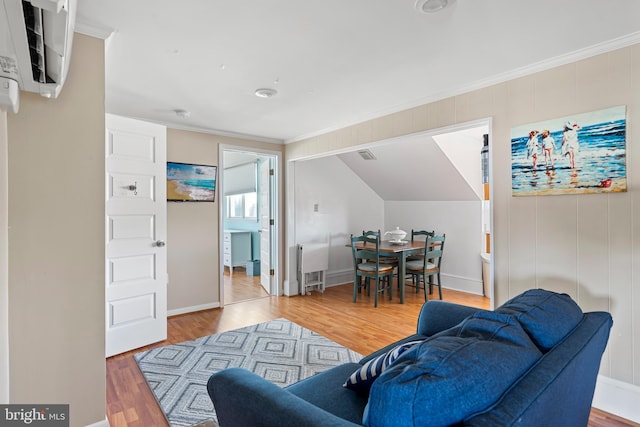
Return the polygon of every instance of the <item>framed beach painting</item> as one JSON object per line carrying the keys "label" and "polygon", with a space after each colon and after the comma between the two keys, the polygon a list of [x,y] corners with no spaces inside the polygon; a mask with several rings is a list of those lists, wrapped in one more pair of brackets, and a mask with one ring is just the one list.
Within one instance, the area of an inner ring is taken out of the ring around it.
{"label": "framed beach painting", "polygon": [[167,201],[192,202],[215,202],[216,178],[217,167],[204,165],[172,162],[167,162]]}
{"label": "framed beach painting", "polygon": [[611,108],[523,125],[511,128],[512,196],[523,196],[602,193],[627,191],[626,166],[626,106],[617,106]]}

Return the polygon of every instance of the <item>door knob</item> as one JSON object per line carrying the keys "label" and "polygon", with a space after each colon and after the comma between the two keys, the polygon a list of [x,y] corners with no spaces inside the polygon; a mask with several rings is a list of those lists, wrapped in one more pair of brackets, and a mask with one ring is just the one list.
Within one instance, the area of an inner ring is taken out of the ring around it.
{"label": "door knob", "polygon": [[153,244],[157,247],[163,247],[167,244],[165,242],[161,240],[158,240]]}

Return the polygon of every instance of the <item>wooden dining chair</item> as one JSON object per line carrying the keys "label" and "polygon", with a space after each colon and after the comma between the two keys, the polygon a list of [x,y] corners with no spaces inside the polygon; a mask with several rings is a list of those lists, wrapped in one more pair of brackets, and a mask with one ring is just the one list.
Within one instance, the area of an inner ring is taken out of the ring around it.
{"label": "wooden dining chair", "polygon": [[[435,235],[435,231],[421,230],[413,230],[412,228],[411,235],[411,243],[418,240],[422,240],[426,241],[428,237],[432,237]],[[420,252],[407,256],[407,261],[418,260],[424,259],[423,258],[424,251],[420,251]]]}
{"label": "wooden dining chair", "polygon": [[[378,294],[388,290],[390,300],[392,297],[392,286],[393,266],[380,263],[380,252],[379,250],[380,238],[375,236],[355,236],[351,235],[351,245],[354,263],[354,283],[353,302],[357,302],[357,295],[362,289],[366,289],[369,296],[373,284],[374,288],[374,307],[378,306]],[[359,243],[367,248],[358,247]],[[364,277],[364,284],[362,280]]]}
{"label": "wooden dining chair", "polygon": [[[439,297],[442,301],[442,290],[440,272],[446,234],[436,235],[432,237],[428,237],[425,247],[425,251],[421,260],[407,261],[406,268],[407,273],[413,276],[412,284],[416,286],[416,293],[422,287],[424,288],[425,300],[427,302],[427,285],[429,288],[429,294],[433,293],[433,286],[438,286]],[[431,279],[436,276],[437,283]]]}
{"label": "wooden dining chair", "polygon": [[[397,268],[399,264],[397,257],[392,255],[387,255],[383,253],[381,255],[380,261],[382,264],[391,265],[395,268]],[[376,230],[368,230],[370,231],[363,230],[363,236],[373,237],[377,237],[382,242],[382,234],[380,230],[374,231]]]}

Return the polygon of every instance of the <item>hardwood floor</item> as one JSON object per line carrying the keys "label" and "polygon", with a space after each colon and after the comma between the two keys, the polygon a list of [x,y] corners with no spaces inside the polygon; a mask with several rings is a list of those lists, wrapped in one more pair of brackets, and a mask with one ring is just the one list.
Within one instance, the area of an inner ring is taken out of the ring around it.
{"label": "hardwood floor", "polygon": [[[362,354],[367,354],[415,331],[417,315],[424,301],[422,294],[416,295],[410,287],[407,292],[405,304],[399,304],[397,294],[391,302],[385,298],[380,299],[378,309],[373,309],[373,299],[359,294],[357,303],[352,303],[352,284],[328,288],[323,294],[315,292],[308,296],[258,298],[227,305],[221,309],[213,309],[171,317],[168,321],[168,340],[107,359],[107,414],[111,427],[168,426],[164,416],[132,357],[134,353],[151,348],[193,339],[200,337],[282,317],[286,318],[323,335]],[[638,425],[593,408],[588,425],[594,427],[634,426]],[[443,289],[443,298],[448,301],[483,308],[489,308],[488,298]]]}
{"label": "hardwood floor", "polygon": [[263,298],[269,296],[268,292],[264,290],[260,283],[260,276],[247,276],[245,267],[235,267],[232,275],[227,267],[224,272],[224,301],[225,305],[258,298]]}

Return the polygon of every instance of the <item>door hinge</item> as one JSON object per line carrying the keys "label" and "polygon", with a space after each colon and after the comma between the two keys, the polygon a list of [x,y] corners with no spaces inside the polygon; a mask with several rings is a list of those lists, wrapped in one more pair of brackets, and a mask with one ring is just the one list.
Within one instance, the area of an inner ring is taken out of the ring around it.
{"label": "door hinge", "polygon": [[269,171],[269,175],[272,176],[274,176],[274,169],[270,169]]}
{"label": "door hinge", "polygon": [[269,222],[269,223],[271,226],[275,225],[275,221],[274,219],[270,219]]}
{"label": "door hinge", "polygon": [[269,272],[270,276],[274,276],[275,275],[275,271],[274,269],[270,269]]}

